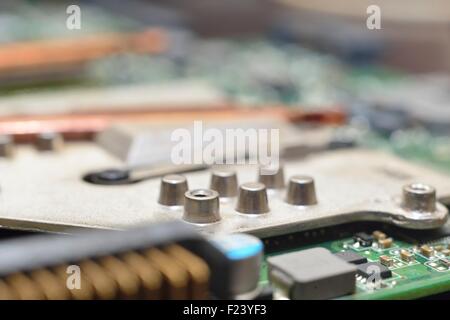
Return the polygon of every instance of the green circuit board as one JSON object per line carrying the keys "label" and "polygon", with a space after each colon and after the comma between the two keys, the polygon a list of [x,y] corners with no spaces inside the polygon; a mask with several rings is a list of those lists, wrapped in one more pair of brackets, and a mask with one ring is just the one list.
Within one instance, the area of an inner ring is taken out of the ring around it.
{"label": "green circuit board", "polygon": [[433,135],[422,128],[417,129],[400,130],[391,137],[384,137],[373,132],[369,132],[362,134],[358,137],[358,144],[364,147],[381,150],[392,153],[402,158],[440,171],[446,173],[450,173],[450,137],[442,135]]}
{"label": "green circuit board", "polygon": [[[322,247],[327,249],[334,253],[351,250],[364,257],[370,262],[380,262],[380,256],[389,256],[393,261],[393,265],[388,268],[392,271],[392,277],[382,280],[377,289],[367,283],[367,280],[360,276],[357,276],[356,283],[356,293],[342,297],[338,299],[352,300],[365,299],[369,300],[388,299],[415,299],[441,293],[450,290],[450,257],[445,254],[450,245],[450,237],[446,237],[430,243],[429,246],[434,250],[434,254],[428,258],[422,254],[419,247],[406,242],[394,239],[392,247],[383,249],[378,247],[376,243],[369,247],[362,247],[355,243],[352,238],[346,238],[341,240],[324,242],[319,244],[307,246],[266,255],[266,259],[268,256],[317,247]],[[269,283],[268,276],[268,270],[266,261],[263,262],[260,281],[262,285]],[[408,262],[401,259],[400,254],[400,250],[407,250],[413,254],[412,260]]]}

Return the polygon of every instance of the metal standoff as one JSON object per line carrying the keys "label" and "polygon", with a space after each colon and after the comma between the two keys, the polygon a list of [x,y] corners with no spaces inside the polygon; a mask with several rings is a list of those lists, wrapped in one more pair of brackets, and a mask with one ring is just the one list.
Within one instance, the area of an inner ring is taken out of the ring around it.
{"label": "metal standoff", "polygon": [[256,181],[255,183],[245,183],[240,186],[238,200],[236,210],[241,213],[250,214],[260,214],[269,212],[267,193],[265,185]]}
{"label": "metal standoff", "polygon": [[214,190],[218,192],[220,197],[233,197],[237,196],[238,188],[237,176],[235,171],[222,169],[221,170],[217,170],[213,172],[211,178],[210,189]]}
{"label": "metal standoff", "polygon": [[259,170],[258,181],[266,186],[266,188],[271,189],[281,189],[285,187],[284,176],[284,171],[282,167],[281,166],[279,167],[272,167],[274,168],[268,167],[260,167]]}
{"label": "metal standoff", "polygon": [[413,183],[403,187],[402,206],[405,210],[423,212],[434,212],[436,209],[436,192],[433,186],[421,183]]}
{"label": "metal standoff", "polygon": [[188,189],[188,184],[186,178],[181,175],[170,174],[172,175],[167,175],[162,178],[160,188],[160,192],[158,202],[163,205],[170,206],[180,206],[184,204],[185,198],[184,194]]}
{"label": "metal standoff", "polygon": [[217,191],[208,189],[198,189],[194,190],[186,191],[185,196],[184,213],[183,218],[186,221],[192,223],[204,224],[216,222],[220,220],[219,203],[219,195]]}
{"label": "metal standoff", "polygon": [[293,205],[301,205],[305,206],[317,204],[316,192],[315,191],[314,179],[309,176],[296,175],[290,178],[286,198],[286,202]]}

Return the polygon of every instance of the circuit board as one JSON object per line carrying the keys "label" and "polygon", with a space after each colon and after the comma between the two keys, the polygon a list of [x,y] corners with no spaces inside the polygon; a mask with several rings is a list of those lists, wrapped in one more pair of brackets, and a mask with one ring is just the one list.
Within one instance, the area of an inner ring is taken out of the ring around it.
{"label": "circuit board", "polygon": [[[313,245],[303,246],[285,251],[268,254],[265,258],[289,252],[293,252],[317,247],[321,247],[329,250],[333,253],[346,252],[350,251],[356,253],[370,262],[378,262],[382,259],[387,259],[391,265],[387,268],[391,271],[391,277],[381,280],[378,286],[374,286],[367,278],[357,275],[356,280],[356,290],[354,294],[337,298],[346,300],[408,299],[415,299],[448,291],[450,287],[450,270],[449,259],[450,237],[447,236],[422,245],[432,250],[432,254],[428,257],[423,253],[423,248],[404,241],[393,238],[392,245],[388,248],[382,248],[375,242],[370,246],[362,246],[352,238],[346,238],[338,240],[325,242]],[[268,283],[268,267],[265,260],[262,267],[260,282],[263,285]],[[401,257],[401,252],[407,252],[411,254],[411,258],[407,261]]]}
{"label": "circuit board", "polygon": [[[291,3],[310,1],[226,1],[222,4],[203,1],[121,1],[62,1],[2,0],[0,10],[0,299],[80,299],[373,300],[450,298],[450,111],[449,16],[442,21],[438,13],[408,2],[408,17],[404,17],[404,4],[395,10],[393,3],[383,8],[383,27],[369,28],[369,9],[331,12],[300,6],[297,14]],[[83,290],[72,290],[67,281],[69,262],[82,271]],[[274,168],[266,168],[261,150],[265,146]],[[265,144],[262,134],[270,129],[278,139]],[[180,144],[173,143],[178,132],[188,133]],[[174,160],[177,146],[183,146],[184,157]],[[211,132],[219,133],[209,140]]]}

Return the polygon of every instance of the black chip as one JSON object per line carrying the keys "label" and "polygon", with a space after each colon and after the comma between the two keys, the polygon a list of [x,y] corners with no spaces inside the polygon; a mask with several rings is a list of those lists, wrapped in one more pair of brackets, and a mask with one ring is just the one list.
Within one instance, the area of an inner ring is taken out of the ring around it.
{"label": "black chip", "polygon": [[364,278],[368,278],[371,276],[379,277],[382,279],[384,279],[392,277],[392,272],[385,266],[377,262],[370,262],[358,265],[357,266],[357,274],[363,276]]}
{"label": "black chip", "polygon": [[368,247],[372,246],[373,241],[373,237],[366,233],[362,232],[354,235],[353,238],[354,242],[358,242],[362,247]]}
{"label": "black chip", "polygon": [[349,263],[355,264],[359,264],[366,263],[368,259],[358,254],[353,251],[343,251],[345,252],[341,252],[335,253],[336,256],[340,258]]}

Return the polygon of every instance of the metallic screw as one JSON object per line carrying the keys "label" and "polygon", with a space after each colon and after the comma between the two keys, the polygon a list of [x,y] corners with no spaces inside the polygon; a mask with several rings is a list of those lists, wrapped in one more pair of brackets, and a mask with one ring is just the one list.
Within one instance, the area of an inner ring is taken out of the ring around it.
{"label": "metallic screw", "polygon": [[64,140],[61,134],[57,133],[49,132],[45,132],[47,133],[42,133],[37,136],[36,145],[38,150],[43,151],[56,151],[62,148],[64,144]]}
{"label": "metallic screw", "polygon": [[294,205],[312,205],[317,204],[317,199],[316,197],[314,181],[312,177],[306,176],[297,175],[290,178],[289,183],[286,200],[287,203]]}
{"label": "metallic screw", "polygon": [[0,157],[12,157],[14,152],[14,143],[12,138],[8,135],[0,135]]}
{"label": "metallic screw", "polygon": [[267,193],[265,185],[261,183],[256,182],[254,183],[246,183],[241,185],[239,191],[239,195],[236,210],[241,213],[250,214],[260,214],[269,212]]}
{"label": "metallic screw", "polygon": [[234,197],[237,195],[238,189],[237,176],[235,171],[229,170],[218,170],[213,172],[211,178],[210,189],[215,190],[219,193],[220,197]]}
{"label": "metallic screw", "polygon": [[403,187],[402,207],[407,210],[411,211],[426,212],[434,212],[436,209],[436,191],[432,186],[420,183],[413,183]]}
{"label": "metallic screw", "polygon": [[184,212],[183,219],[188,222],[201,224],[212,223],[216,222],[220,220],[219,203],[219,196],[218,192],[213,190],[207,189],[197,189],[185,192],[185,199]]}
{"label": "metallic screw", "polygon": [[170,206],[180,206],[184,204],[185,200],[184,194],[188,189],[188,184],[185,176],[172,174],[164,176],[161,180],[160,191],[158,202],[163,205]]}
{"label": "metallic screw", "polygon": [[259,170],[259,174],[258,181],[266,186],[266,188],[271,189],[281,189],[285,187],[284,176],[284,171],[282,167],[275,168],[265,167],[261,167]]}

